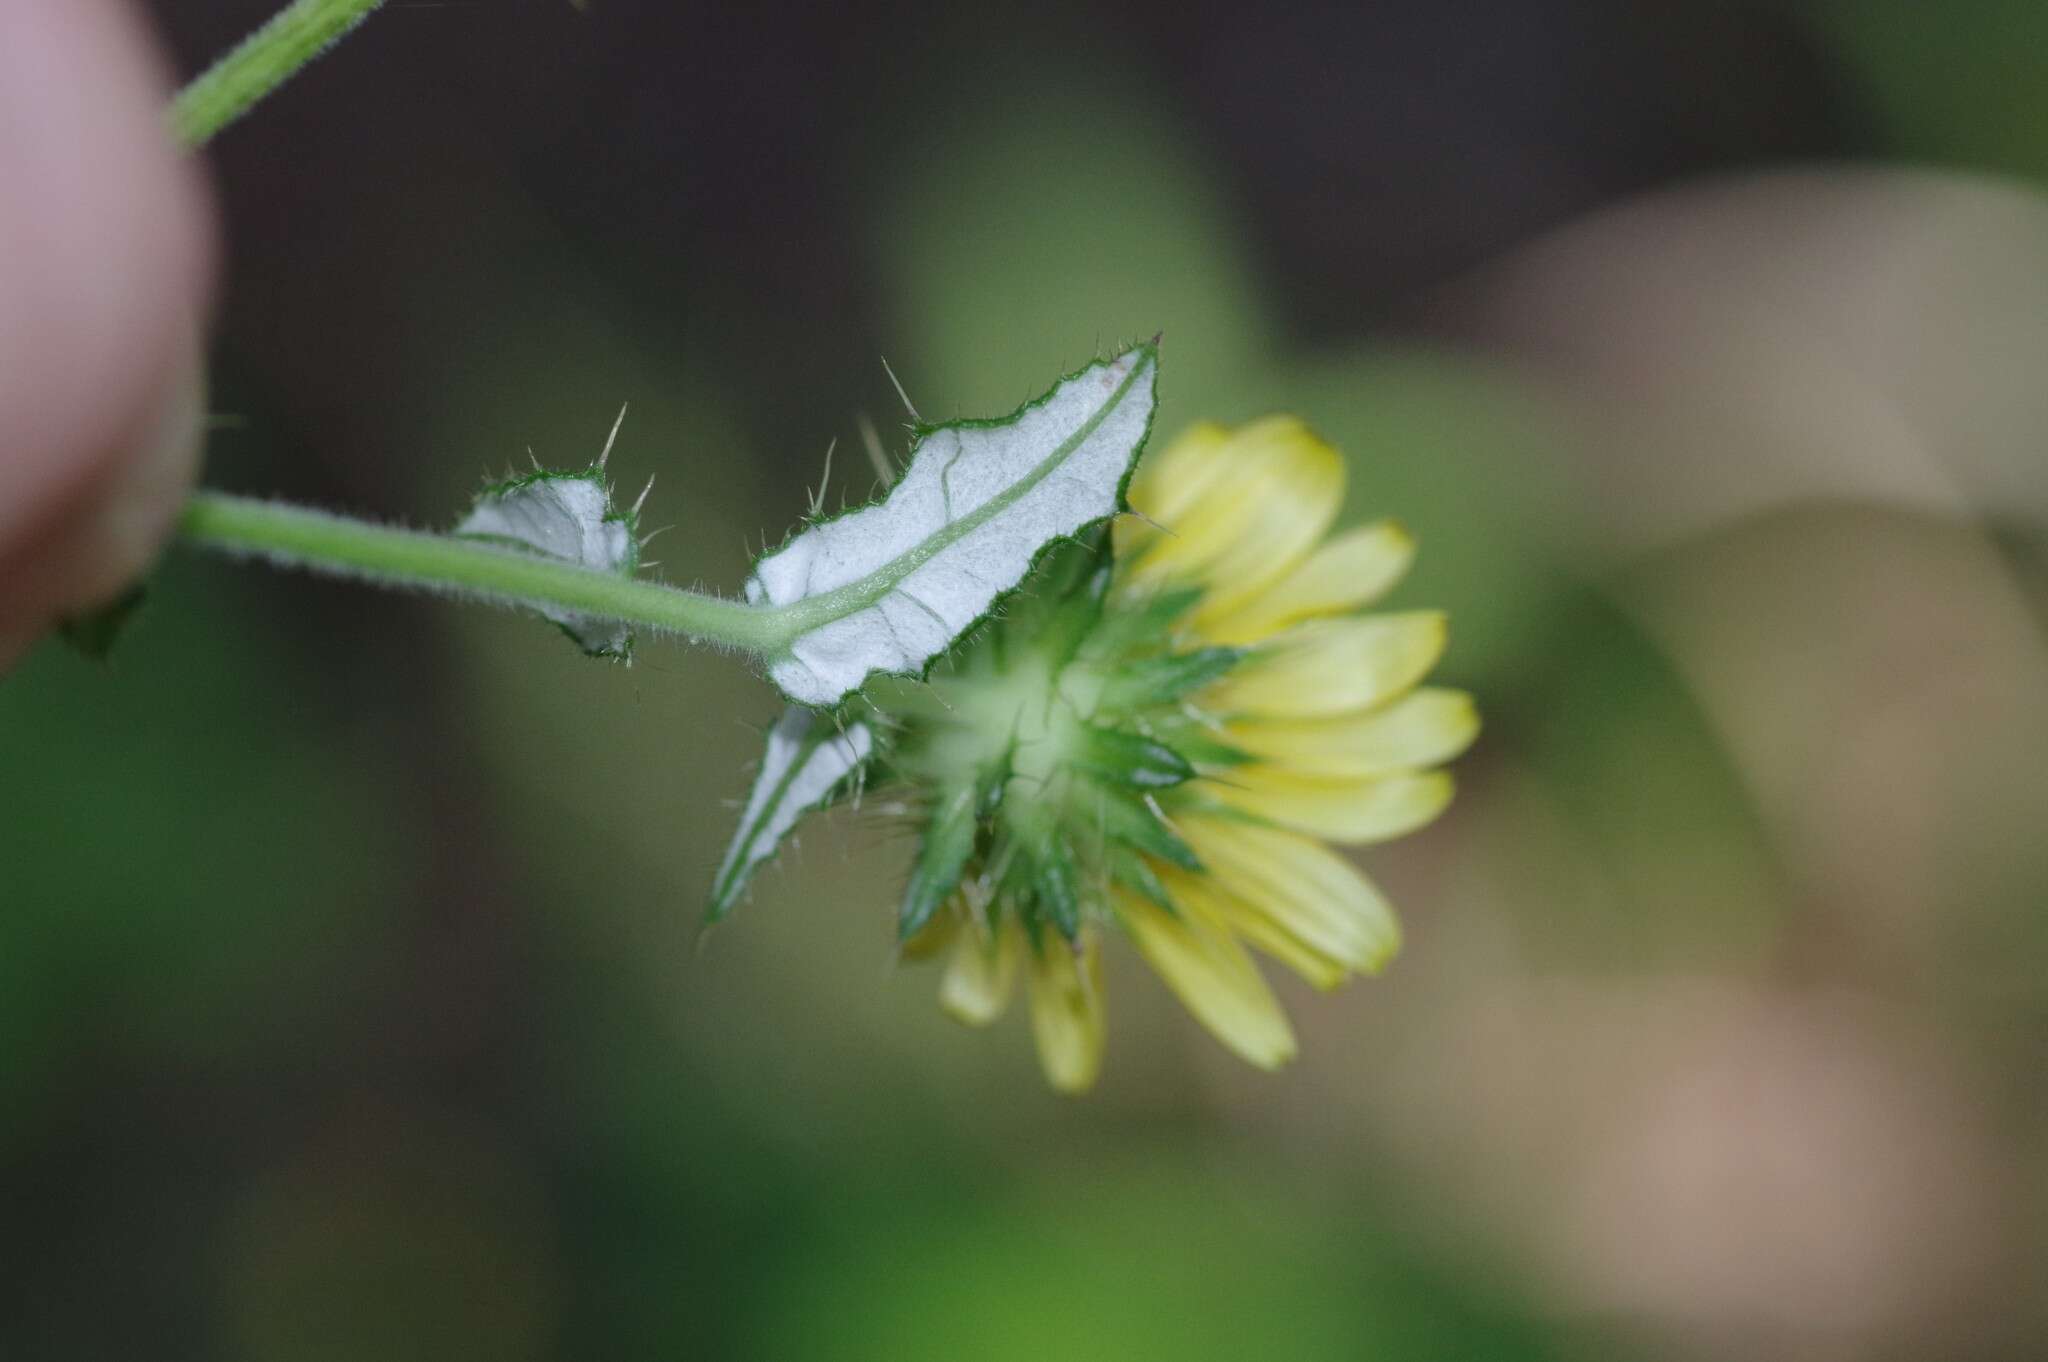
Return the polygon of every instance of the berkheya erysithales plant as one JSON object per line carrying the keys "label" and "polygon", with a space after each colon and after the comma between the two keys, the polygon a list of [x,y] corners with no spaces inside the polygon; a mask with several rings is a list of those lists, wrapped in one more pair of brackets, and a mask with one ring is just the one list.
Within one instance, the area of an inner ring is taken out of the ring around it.
{"label": "berkheya erysithales plant", "polygon": [[[1329,845],[1385,841],[1429,822],[1450,799],[1449,761],[1478,731],[1469,696],[1420,684],[1445,646],[1437,612],[1364,613],[1408,568],[1414,542],[1390,520],[1331,535],[1345,480],[1343,459],[1297,420],[1275,416],[1234,431],[1198,425],[1140,465],[1156,407],[1158,338],[1095,360],[1004,418],[913,424],[908,464],[877,502],[828,518],[816,513],[755,564],[737,598],[683,590],[643,576],[639,510],[614,504],[605,449],[588,468],[534,471],[487,487],[447,533],[424,533],[216,491],[194,494],[179,525],[186,542],[234,555],[535,611],[593,655],[629,661],[639,631],[752,653],[786,702],[709,893],[708,918],[725,916],[805,815],[862,789],[883,787],[919,836],[896,921],[905,958],[947,954],[940,1000],[958,1020],[987,1023],[1024,978],[1042,1068],[1055,1087],[1077,1092],[1094,1082],[1105,1033],[1099,949],[1106,931],[1127,937],[1202,1023],[1245,1060],[1272,1068],[1294,1054],[1292,1029],[1245,949],[1253,946],[1324,988],[1381,968],[1399,945],[1399,925],[1375,886]],[[180,95],[172,115],[179,136],[197,146],[376,6],[377,0],[300,0]]]}

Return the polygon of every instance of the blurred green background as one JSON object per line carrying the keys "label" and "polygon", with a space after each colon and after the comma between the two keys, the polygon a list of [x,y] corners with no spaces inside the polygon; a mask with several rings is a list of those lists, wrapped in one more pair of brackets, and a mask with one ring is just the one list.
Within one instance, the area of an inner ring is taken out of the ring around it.
{"label": "blurred green background", "polygon": [[[895,428],[884,354],[927,418],[1000,412],[1107,345],[1164,331],[1161,427],[1297,411],[1350,456],[1349,521],[1398,514],[1424,546],[1399,602],[1449,608],[1456,638],[1442,675],[1477,692],[1489,725],[1444,823],[1363,860],[1403,906],[1410,945],[1390,976],[1323,997],[1280,981],[1305,1057],[1278,1077],[1240,1070],[1124,954],[1111,962],[1109,1055],[1099,1091],[1078,1103],[1043,1090],[1020,1018],[983,1036],[939,1017],[931,973],[892,962],[904,842],[874,813],[813,827],[730,923],[699,941],[701,901],[775,698],[734,658],[650,645],[630,670],[586,661],[533,621],[171,553],[109,665],[45,644],[0,691],[0,1358],[385,1358],[2020,1358],[2048,1352],[2039,1266],[2048,1254],[2048,854],[2039,835],[2048,729],[2040,542],[2043,217],[2025,184],[2048,174],[2048,12],[2036,4],[1473,4],[739,7],[398,1],[214,149],[228,242],[207,482],[421,522],[451,520],[483,476],[524,460],[581,461],[631,402],[611,469],[648,502],[665,577],[734,589],[761,534],[778,538],[860,413]],[[1779,182],[1732,219],[1711,197],[1730,174],[1828,161],[2014,176],[1920,181],[1907,207]],[[153,6],[188,73],[267,12],[266,2]],[[1614,203],[1678,185],[1678,207],[1606,236],[1571,235]],[[1911,431],[1911,476],[1863,476],[1891,430]],[[865,466],[841,457],[833,494],[868,495]],[[1931,278],[1932,310],[1885,292]]]}

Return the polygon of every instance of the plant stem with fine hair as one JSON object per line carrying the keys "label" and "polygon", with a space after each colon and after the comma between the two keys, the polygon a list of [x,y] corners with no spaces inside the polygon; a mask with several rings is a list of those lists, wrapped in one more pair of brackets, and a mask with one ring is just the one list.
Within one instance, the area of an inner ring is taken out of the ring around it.
{"label": "plant stem with fine hair", "polygon": [[432,591],[507,605],[572,611],[761,654],[780,652],[811,622],[802,608],[761,606],[612,574],[475,539],[403,529],[275,502],[201,491],[190,498],[180,519],[180,536],[190,543],[220,551],[399,588]]}
{"label": "plant stem with fine hair", "polygon": [[170,111],[172,130],[180,144],[192,149],[200,146],[291,77],[378,8],[385,0],[295,0],[184,88],[173,101]]}

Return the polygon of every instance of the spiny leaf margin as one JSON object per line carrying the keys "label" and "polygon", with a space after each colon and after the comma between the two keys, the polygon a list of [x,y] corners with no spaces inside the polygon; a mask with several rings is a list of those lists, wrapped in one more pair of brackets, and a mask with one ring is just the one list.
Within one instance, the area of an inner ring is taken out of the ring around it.
{"label": "spiny leaf margin", "polygon": [[741,819],[713,883],[705,920],[715,924],[730,913],[758,867],[772,857],[803,815],[830,805],[856,784],[875,747],[874,730],[864,721],[841,724],[836,716],[799,705],[789,705],[768,734],[761,763]]}
{"label": "spiny leaf margin", "polygon": [[[1006,417],[965,419],[914,428],[911,463],[895,486],[877,502],[807,526],[758,561],[745,586],[748,601],[810,618],[786,648],[769,659],[770,676],[789,699],[815,707],[835,706],[877,674],[922,677],[1026,579],[1052,546],[1127,509],[1125,493],[1156,413],[1157,344],[1157,337],[1077,370]],[[950,479],[990,472],[988,459],[962,467],[971,452],[959,437],[1018,428],[1093,375],[1115,385],[1101,405],[1086,410],[1051,450],[991,489],[964,512],[952,510]],[[1023,534],[983,543],[983,573],[944,556],[980,535],[1070,470],[1076,459],[1103,456],[1112,477],[1100,488],[1081,483],[1082,506],[1027,527]],[[937,515],[937,527],[909,540],[886,538],[896,520]],[[1143,419],[1114,426],[1101,445],[1095,439],[1112,419],[1128,417],[1135,399]],[[931,579],[916,584],[928,596],[946,592],[945,613],[909,587],[928,572]],[[953,435],[951,455],[938,467],[940,438]],[[909,607],[892,615],[887,608],[899,598]],[[821,560],[830,585],[816,586]]]}
{"label": "spiny leaf margin", "polygon": [[[487,486],[478,495],[451,535],[530,553],[630,579],[638,574],[640,546],[635,511],[614,508],[601,461],[581,470],[539,470]],[[588,655],[630,661],[635,637],[630,626],[617,620],[552,609],[541,611]]]}

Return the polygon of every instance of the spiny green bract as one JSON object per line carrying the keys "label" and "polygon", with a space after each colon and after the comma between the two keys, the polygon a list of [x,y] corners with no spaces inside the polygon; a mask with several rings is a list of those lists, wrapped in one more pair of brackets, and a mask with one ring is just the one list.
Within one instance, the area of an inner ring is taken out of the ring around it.
{"label": "spiny green bract", "polygon": [[1112,882],[1170,908],[1153,863],[1196,869],[1199,862],[1168,821],[1171,808],[1195,797],[1185,786],[1200,770],[1228,766],[1244,757],[1183,703],[1192,692],[1223,675],[1242,655],[1238,649],[1180,646],[1179,625],[1195,593],[1169,592],[1141,602],[1112,601],[1111,537],[1104,527],[1053,549],[1009,609],[920,687],[904,687],[876,701],[895,719],[890,772],[918,794],[923,833],[899,916],[899,933],[910,938],[954,895],[990,918],[1013,911],[1034,941],[1050,930],[1071,941]]}

